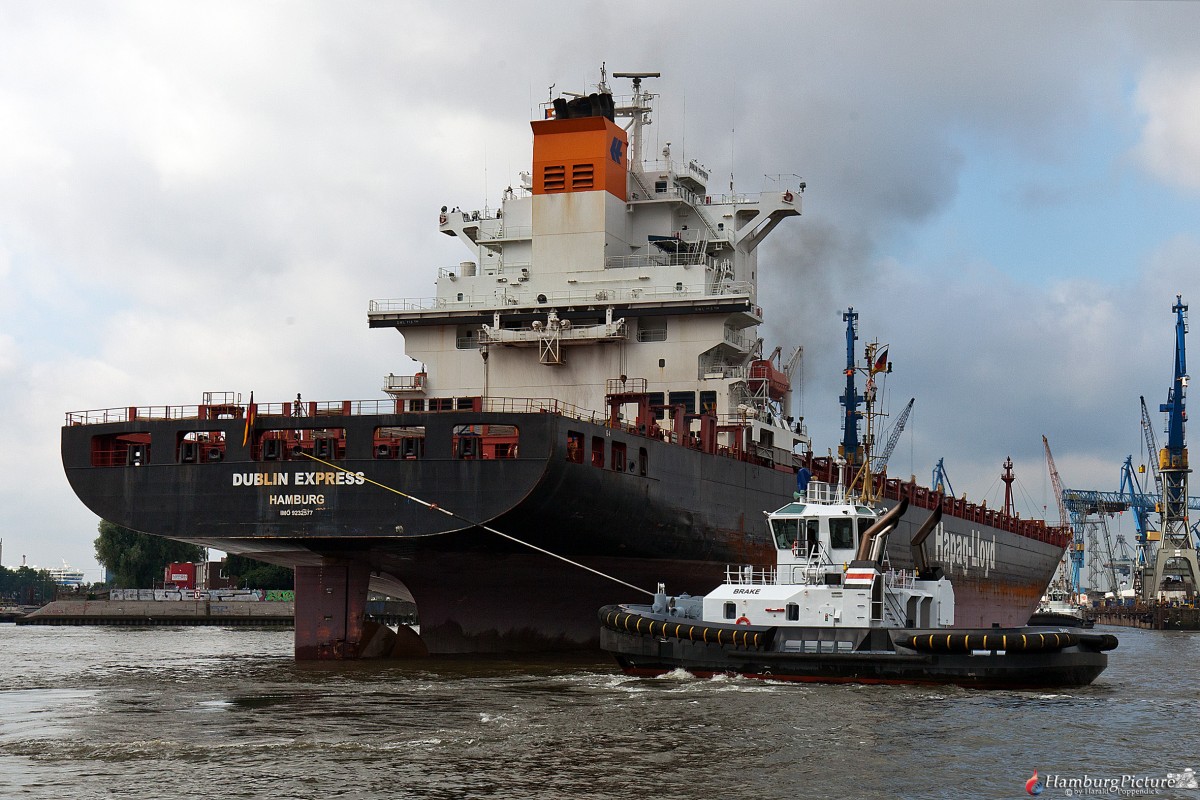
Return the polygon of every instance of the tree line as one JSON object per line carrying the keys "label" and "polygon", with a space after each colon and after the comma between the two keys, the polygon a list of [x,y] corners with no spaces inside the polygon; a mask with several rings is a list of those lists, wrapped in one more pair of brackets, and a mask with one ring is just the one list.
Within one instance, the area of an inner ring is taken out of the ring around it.
{"label": "tree line", "polygon": [[46,569],[36,570],[27,566],[11,569],[0,566],[0,604],[40,605],[54,598],[57,586]]}
{"label": "tree line", "polygon": [[[98,527],[98,536],[94,543],[96,559],[108,572],[108,585],[114,588],[151,588],[162,583],[165,567],[171,563],[201,562],[207,560],[207,551],[199,546],[135,531],[108,521],[101,521]],[[294,589],[293,572],[290,568],[267,564],[250,558],[230,554],[225,558],[224,573],[238,588],[273,589]]]}

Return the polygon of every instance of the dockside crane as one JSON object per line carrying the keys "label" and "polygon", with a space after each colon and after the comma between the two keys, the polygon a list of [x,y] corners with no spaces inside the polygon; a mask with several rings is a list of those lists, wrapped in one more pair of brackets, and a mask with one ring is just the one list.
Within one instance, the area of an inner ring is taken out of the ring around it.
{"label": "dockside crane", "polygon": [[[1080,587],[1080,574],[1082,569],[1084,557],[1084,539],[1082,529],[1077,526],[1073,526],[1073,538],[1068,552],[1069,564],[1064,559],[1063,568],[1069,569],[1070,585],[1072,596],[1078,594]],[[1065,527],[1072,523],[1067,509],[1062,482],[1053,458],[1047,437],[1042,435],[1047,466],[1051,481],[1051,485],[1059,514],[1059,527]]]}
{"label": "dockside crane", "polygon": [[955,494],[944,466],[944,458],[939,458],[933,469],[931,482],[931,486],[934,491],[940,492],[946,496],[954,497]]}
{"label": "dockside crane", "polygon": [[[1187,329],[1187,305],[1182,302],[1182,295],[1177,295],[1176,303],[1171,307],[1176,317],[1174,375],[1166,403],[1160,405],[1160,411],[1167,414],[1167,445],[1159,451],[1158,468],[1162,483],[1162,501],[1161,506],[1162,538],[1151,567],[1147,562],[1143,584],[1143,599],[1157,600],[1164,588],[1183,590],[1194,596],[1200,576],[1200,564],[1197,559],[1197,552],[1188,523],[1188,468],[1184,426],[1186,418],[1185,397],[1188,378],[1186,367],[1185,340]],[[1164,587],[1164,581],[1172,584]]]}
{"label": "dockside crane", "polygon": [[[1162,480],[1158,470],[1157,461],[1159,451],[1154,433],[1153,425],[1151,421],[1144,396],[1140,396],[1141,414],[1141,424],[1145,440],[1147,464],[1144,469],[1149,472],[1153,482],[1155,493],[1160,496],[1162,492]],[[1150,483],[1147,483],[1146,488],[1150,490]]]}
{"label": "dockside crane", "polygon": [[[1144,502],[1149,499],[1143,492],[1132,465],[1132,455],[1127,457],[1121,468],[1120,494],[1128,499],[1130,509],[1133,513],[1136,539],[1136,550],[1133,579],[1135,591],[1140,595],[1142,590],[1143,574],[1147,559],[1147,549],[1160,539],[1160,532],[1151,528],[1151,513],[1158,508],[1158,501]],[[1158,481],[1157,469],[1153,471],[1154,480]],[[1149,439],[1152,443],[1152,433],[1148,433]],[[1142,408],[1145,414],[1144,397]]]}
{"label": "dockside crane", "polygon": [[886,469],[887,464],[905,427],[907,420],[915,402],[915,398],[911,398],[897,418],[896,422],[889,434],[888,440],[882,453],[873,460],[872,469],[875,474],[882,474]]}

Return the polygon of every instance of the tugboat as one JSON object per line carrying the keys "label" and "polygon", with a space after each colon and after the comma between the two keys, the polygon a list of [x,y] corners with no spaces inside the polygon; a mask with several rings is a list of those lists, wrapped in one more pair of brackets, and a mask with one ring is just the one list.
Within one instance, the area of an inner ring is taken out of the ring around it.
{"label": "tugboat", "polygon": [[1029,625],[1047,625],[1071,627],[1089,629],[1094,627],[1094,621],[1085,617],[1081,608],[1078,604],[1071,601],[1071,591],[1054,585],[1042,599],[1029,621]]}
{"label": "tugboat", "polygon": [[681,668],[700,677],[722,674],[787,681],[881,684],[951,684],[969,688],[1042,689],[1089,685],[1107,667],[1107,651],[1117,647],[1116,637],[1052,627],[962,629],[953,627],[955,604],[952,582],[925,557],[924,542],[940,521],[940,508],[931,513],[909,542],[915,570],[893,570],[886,555],[886,540],[908,508],[904,500],[881,514],[847,493],[843,486],[814,481],[795,494],[795,500],[767,516],[767,526],[778,552],[775,567],[727,566],[724,583],[705,596],[668,596],[660,583],[652,605],[609,605],[600,610],[602,648],[614,655],[623,672],[650,677]]}

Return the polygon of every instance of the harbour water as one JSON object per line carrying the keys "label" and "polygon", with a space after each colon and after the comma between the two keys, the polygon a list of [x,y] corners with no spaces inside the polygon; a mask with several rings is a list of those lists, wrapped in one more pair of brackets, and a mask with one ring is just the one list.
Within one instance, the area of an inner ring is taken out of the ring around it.
{"label": "harbour water", "polygon": [[[1107,628],[1122,639],[1105,673],[1091,687],[1059,693],[981,692],[950,688],[795,685],[738,679],[699,680],[683,674],[656,679],[627,678],[602,656],[564,660],[438,660],[406,663],[298,664],[291,659],[292,632],[209,628],[49,628],[0,625],[0,797],[7,798],[404,798],[894,798],[1028,797],[1024,786],[1034,771],[1051,779],[1041,797],[1090,796],[1086,788],[1065,788],[1058,780],[1126,781],[1125,791],[1091,793],[1104,796],[1156,796],[1145,780],[1200,767],[1199,693],[1200,634]],[[1158,789],[1157,796],[1200,799],[1200,789]]]}

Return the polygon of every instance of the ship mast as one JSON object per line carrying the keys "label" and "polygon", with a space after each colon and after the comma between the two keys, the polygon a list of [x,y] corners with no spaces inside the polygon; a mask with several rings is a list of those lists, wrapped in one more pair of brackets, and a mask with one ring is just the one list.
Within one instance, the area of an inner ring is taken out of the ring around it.
{"label": "ship mast", "polygon": [[[641,83],[644,78],[658,78],[661,74],[657,72],[613,72],[613,78],[631,78],[633,83],[633,97],[630,105],[614,109],[615,115],[628,116],[632,119],[628,161],[631,169],[642,171],[641,155],[643,151],[642,144],[643,126],[651,124],[650,115],[651,110],[650,101],[652,94],[642,90]],[[607,89],[602,67],[602,86]]]}
{"label": "ship mast", "polygon": [[[865,367],[856,367],[854,357],[854,344],[858,337],[857,327],[858,313],[851,307],[842,315],[846,324],[847,361],[845,371],[846,389],[840,400],[845,409],[843,441],[838,451],[844,461],[847,474],[852,476],[847,483],[847,491],[852,495],[856,494],[864,502],[870,503],[878,499],[871,464],[871,452],[874,441],[875,420],[879,415],[875,407],[877,391],[875,374],[891,372],[891,366],[887,359],[887,346],[872,341],[865,346]],[[859,395],[856,384],[856,373],[861,370],[867,377],[865,394]],[[866,434],[859,440],[858,420],[866,418]],[[861,403],[865,410],[858,410]]]}
{"label": "ship mast", "polygon": [[1015,475],[1013,471],[1013,463],[1009,455],[1003,465],[1004,472],[1002,474],[1001,479],[1005,485],[1004,504],[1004,513],[1009,516],[1015,516],[1015,510],[1012,493],[1012,484],[1015,479]]}

